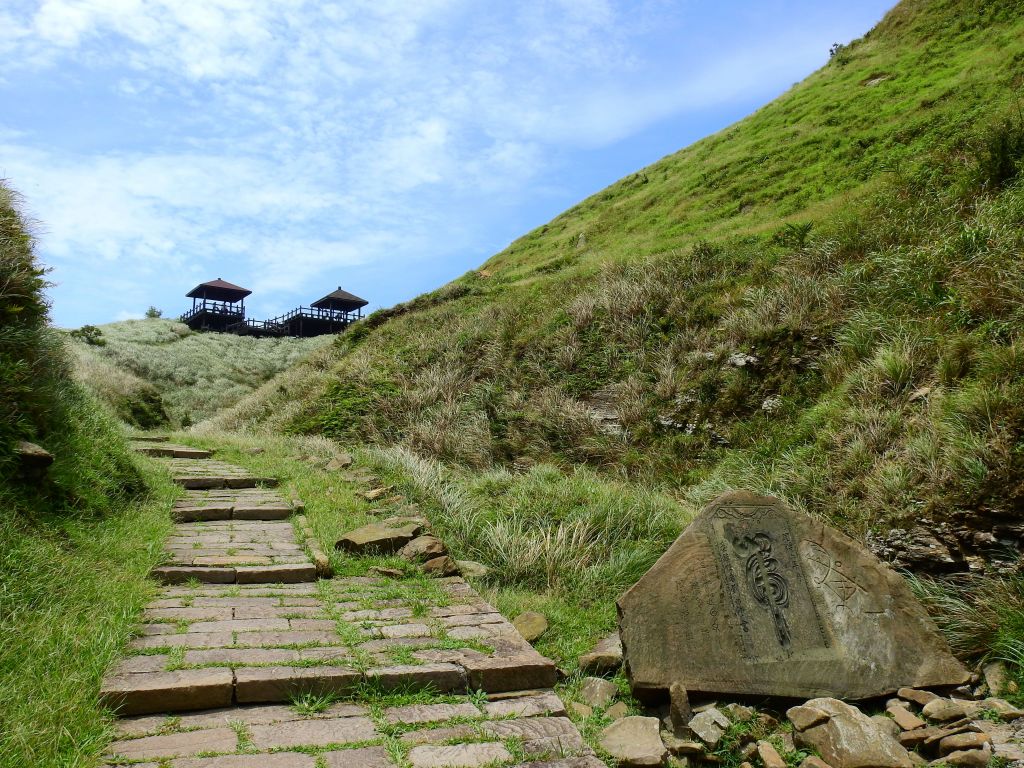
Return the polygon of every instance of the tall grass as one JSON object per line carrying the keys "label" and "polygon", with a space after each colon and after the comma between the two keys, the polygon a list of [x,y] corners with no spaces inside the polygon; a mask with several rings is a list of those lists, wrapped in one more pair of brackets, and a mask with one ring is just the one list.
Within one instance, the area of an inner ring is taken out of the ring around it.
{"label": "tall grass", "polygon": [[229,407],[273,377],[329,343],[330,337],[263,339],[216,333],[198,333],[173,320],[149,318],[113,323],[99,327],[104,345],[98,346],[73,340],[79,373],[84,383],[125,421],[133,426],[149,428],[161,423],[171,426],[189,426]]}

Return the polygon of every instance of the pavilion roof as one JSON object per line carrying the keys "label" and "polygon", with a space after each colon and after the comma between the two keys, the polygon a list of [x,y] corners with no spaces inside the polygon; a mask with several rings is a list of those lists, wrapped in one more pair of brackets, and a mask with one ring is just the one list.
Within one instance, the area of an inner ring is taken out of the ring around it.
{"label": "pavilion roof", "polygon": [[218,301],[236,302],[253,293],[252,291],[218,278],[200,284],[186,294],[188,297],[209,299]]}
{"label": "pavilion roof", "polygon": [[339,286],[337,290],[312,303],[312,307],[324,309],[353,310],[365,306],[370,302],[344,290]]}

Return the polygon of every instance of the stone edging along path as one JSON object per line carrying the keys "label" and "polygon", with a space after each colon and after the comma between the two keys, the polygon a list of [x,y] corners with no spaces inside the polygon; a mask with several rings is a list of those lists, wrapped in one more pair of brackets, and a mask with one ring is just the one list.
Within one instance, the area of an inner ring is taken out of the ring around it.
{"label": "stone edging along path", "polygon": [[554,692],[555,665],[537,652],[461,578],[393,580],[373,577],[323,579],[326,561],[307,525],[295,515],[303,505],[274,491],[274,479],[251,477],[244,469],[209,459],[209,453],[149,440],[138,447],[166,459],[175,480],[189,491],[175,505],[176,528],[166,544],[167,562],[152,573],[165,587],[145,609],[140,634],[102,682],[101,703],[118,713],[117,738],[107,749],[108,765],[140,764],[151,768],[443,768],[513,765],[552,768],[599,768],[604,764],[587,748]]}

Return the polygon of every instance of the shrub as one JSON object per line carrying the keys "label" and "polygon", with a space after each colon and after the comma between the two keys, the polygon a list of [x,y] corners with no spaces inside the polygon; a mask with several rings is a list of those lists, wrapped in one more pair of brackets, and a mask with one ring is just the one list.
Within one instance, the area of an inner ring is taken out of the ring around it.
{"label": "shrub", "polygon": [[148,319],[156,319],[162,317],[163,313],[162,311],[154,306],[150,306],[145,313],[145,317]]}
{"label": "shrub", "polygon": [[89,345],[94,346],[106,346],[107,342],[103,337],[103,333],[101,329],[96,326],[87,324],[78,329],[70,331],[69,335],[73,338],[80,340]]}

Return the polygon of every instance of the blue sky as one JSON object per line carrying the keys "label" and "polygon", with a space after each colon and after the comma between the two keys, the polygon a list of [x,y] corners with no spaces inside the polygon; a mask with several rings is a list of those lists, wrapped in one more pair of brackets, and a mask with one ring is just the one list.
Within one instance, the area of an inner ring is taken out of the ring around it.
{"label": "blue sky", "polygon": [[64,327],[140,316],[150,304],[174,315],[186,307],[185,293],[203,280],[221,277],[254,290],[247,304],[251,316],[269,316],[316,299],[339,285],[381,307],[413,297],[477,266],[517,237],[604,186],[739,119],[825,63],[830,44],[859,37],[883,16],[889,0],[698,1],[526,0],[512,3],[454,0],[315,2],[284,0],[4,0],[0,8],[0,173],[23,195],[25,211],[38,222],[39,256],[51,268],[53,319]]}

